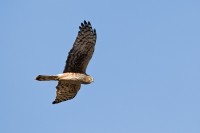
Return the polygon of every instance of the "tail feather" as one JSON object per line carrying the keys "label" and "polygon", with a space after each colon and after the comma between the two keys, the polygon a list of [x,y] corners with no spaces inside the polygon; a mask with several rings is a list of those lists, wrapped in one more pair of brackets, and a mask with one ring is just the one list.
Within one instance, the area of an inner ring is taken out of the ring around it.
{"label": "tail feather", "polygon": [[36,78],[36,80],[41,81],[45,81],[54,80],[58,80],[58,76],[52,75],[54,76],[44,75],[38,75]]}

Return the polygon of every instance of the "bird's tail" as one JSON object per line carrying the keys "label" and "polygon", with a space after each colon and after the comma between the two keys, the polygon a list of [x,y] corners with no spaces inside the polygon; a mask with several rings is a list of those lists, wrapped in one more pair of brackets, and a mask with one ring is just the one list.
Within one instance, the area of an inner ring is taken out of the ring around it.
{"label": "bird's tail", "polygon": [[54,80],[58,80],[58,76],[54,75],[50,76],[51,75],[38,75],[36,78],[36,80],[41,81],[45,81]]}

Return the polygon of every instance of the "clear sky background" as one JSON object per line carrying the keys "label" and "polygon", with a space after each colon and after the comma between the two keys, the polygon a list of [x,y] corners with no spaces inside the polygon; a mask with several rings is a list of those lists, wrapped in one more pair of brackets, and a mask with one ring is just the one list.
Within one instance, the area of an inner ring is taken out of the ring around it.
{"label": "clear sky background", "polygon": [[[0,98],[1,102],[0,111],[0,133],[54,133],[58,132],[67,133],[106,133],[200,133],[200,0],[194,0],[111,0],[70,0],[0,0],[0,52],[1,66],[0,87]],[[95,82],[89,85],[83,85],[77,96],[72,100],[55,105],[51,104],[55,97],[55,90],[56,82],[39,82],[34,80],[38,74],[56,74],[63,71],[67,55],[72,46],[77,34],[79,25],[84,20],[89,20],[97,31],[97,42],[95,52],[86,72],[94,77]]]}

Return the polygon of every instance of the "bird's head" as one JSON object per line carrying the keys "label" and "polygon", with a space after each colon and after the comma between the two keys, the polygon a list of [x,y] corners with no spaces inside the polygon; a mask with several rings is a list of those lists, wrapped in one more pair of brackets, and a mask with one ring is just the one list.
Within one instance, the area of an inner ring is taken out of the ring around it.
{"label": "bird's head", "polygon": [[90,83],[94,82],[94,78],[92,76],[88,76],[88,80]]}
{"label": "bird's head", "polygon": [[86,75],[82,83],[85,84],[89,84],[93,82],[94,82],[94,80],[92,76],[87,75],[87,77]]}
{"label": "bird's head", "polygon": [[94,82],[94,78],[91,76],[87,76],[87,81],[91,83]]}

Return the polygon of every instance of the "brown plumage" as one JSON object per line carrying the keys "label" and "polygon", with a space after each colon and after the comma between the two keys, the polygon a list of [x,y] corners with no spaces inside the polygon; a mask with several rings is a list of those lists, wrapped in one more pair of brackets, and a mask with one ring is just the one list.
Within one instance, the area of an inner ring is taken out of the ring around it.
{"label": "brown plumage", "polygon": [[88,22],[84,21],[79,28],[80,30],[71,50],[70,51],[67,58],[66,63],[64,70],[62,74],[47,76],[49,75],[40,75],[36,77],[36,80],[43,81],[55,80],[59,81],[57,86],[56,87],[57,91],[56,92],[56,98],[53,102],[53,104],[59,103],[63,101],[69,100],[74,98],[79,90],[80,90],[81,84],[89,84],[93,82],[93,78],[90,76],[86,74],[86,69],[90,60],[92,57],[94,51],[96,40],[96,30],[92,28],[91,24],[88,20]]}
{"label": "brown plumage", "polygon": [[95,29],[93,30],[91,25],[89,21],[88,24],[85,20],[83,24],[82,22],[80,28],[79,26],[80,32],[79,30],[78,35],[74,43],[73,47],[70,51],[67,59],[65,68],[63,72],[65,73],[67,72],[84,73],[85,73],[86,69],[87,66],[93,54],[94,50],[94,46],[96,42],[96,31]]}

